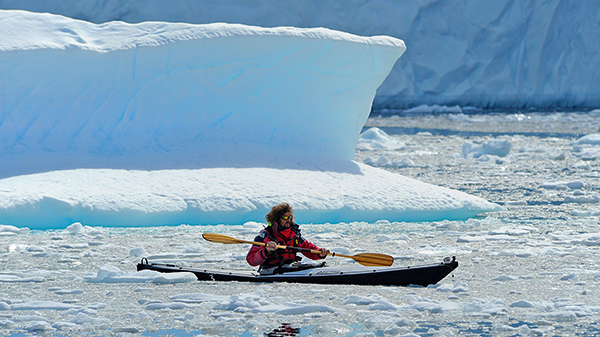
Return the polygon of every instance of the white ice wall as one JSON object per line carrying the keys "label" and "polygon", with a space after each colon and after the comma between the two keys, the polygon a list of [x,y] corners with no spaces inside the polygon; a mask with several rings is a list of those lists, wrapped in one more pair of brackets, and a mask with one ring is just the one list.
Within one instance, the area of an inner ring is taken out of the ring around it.
{"label": "white ice wall", "polygon": [[509,108],[536,107],[567,107],[592,108],[600,106],[600,77],[596,76],[600,71],[600,1],[541,0],[527,1],[500,0],[496,1],[467,0],[463,1],[400,1],[388,0],[259,1],[225,0],[202,1],[120,0],[76,0],[72,1],[0,0],[0,8],[19,8],[36,11],[57,13],[98,23],[114,20],[137,22],[150,20],[198,23],[225,22],[266,26],[325,27],[361,35],[387,35],[403,39],[409,48],[379,90],[375,103],[377,107],[405,108],[423,104],[452,104]]}
{"label": "white ice wall", "polygon": [[99,25],[58,16],[20,11],[0,11],[0,31],[8,37],[0,40],[0,153],[4,162],[0,167],[0,177],[60,169],[88,167],[138,168],[147,169],[242,165],[251,166],[284,158],[288,161],[301,161],[306,159],[353,160],[358,136],[370,111],[375,92],[405,48],[401,40],[382,36],[369,38],[324,29],[264,28],[224,24],[196,25],[155,22],[139,24],[116,22]]}

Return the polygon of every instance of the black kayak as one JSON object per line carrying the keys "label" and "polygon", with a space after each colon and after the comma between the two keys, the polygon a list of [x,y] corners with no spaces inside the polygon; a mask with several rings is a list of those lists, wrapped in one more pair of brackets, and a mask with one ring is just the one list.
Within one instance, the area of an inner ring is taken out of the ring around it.
{"label": "black kayak", "polygon": [[313,268],[296,271],[292,271],[281,274],[262,275],[256,271],[246,270],[206,269],[185,267],[172,264],[150,263],[145,257],[137,266],[137,270],[152,270],[165,273],[178,272],[193,272],[200,281],[228,281],[251,282],[283,282],[327,284],[375,285],[396,286],[425,286],[437,283],[459,266],[455,257],[446,257],[441,263],[428,265],[393,267],[367,267],[363,266],[327,267]]}

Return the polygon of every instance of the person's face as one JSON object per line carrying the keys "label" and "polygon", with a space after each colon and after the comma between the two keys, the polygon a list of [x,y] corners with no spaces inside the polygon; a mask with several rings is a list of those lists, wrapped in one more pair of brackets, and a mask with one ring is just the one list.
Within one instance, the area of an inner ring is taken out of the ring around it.
{"label": "person's face", "polygon": [[285,229],[290,228],[293,217],[293,213],[291,212],[286,212],[280,219],[280,225],[281,229]]}

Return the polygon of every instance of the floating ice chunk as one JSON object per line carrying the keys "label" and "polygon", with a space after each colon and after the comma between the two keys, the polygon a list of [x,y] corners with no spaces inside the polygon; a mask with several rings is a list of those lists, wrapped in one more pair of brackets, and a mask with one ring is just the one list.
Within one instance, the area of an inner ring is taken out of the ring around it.
{"label": "floating ice chunk", "polygon": [[147,254],[146,250],[142,247],[138,247],[130,250],[129,256],[132,257],[138,257],[142,256],[147,255]]}
{"label": "floating ice chunk", "polygon": [[14,253],[27,250],[28,245],[18,244],[9,244],[7,251],[9,253]]}
{"label": "floating ice chunk", "polygon": [[16,315],[11,318],[11,319],[17,322],[35,322],[42,321],[49,322],[49,319],[45,317],[38,315]]}
{"label": "floating ice chunk", "polygon": [[45,321],[38,321],[36,322],[32,322],[24,326],[23,329],[29,332],[45,332],[57,330],[51,326],[51,324]]}
{"label": "floating ice chunk", "polygon": [[111,328],[111,332],[116,333],[136,333],[143,332],[144,330],[144,328],[140,326],[136,325],[132,325],[134,326],[129,326],[115,327]]}
{"label": "floating ice chunk", "polygon": [[470,299],[466,304],[461,305],[461,309],[466,313],[481,314],[488,314],[492,315],[506,313],[507,305],[503,300],[495,298],[490,298],[482,299],[478,298],[476,299]]}
{"label": "floating ice chunk", "polygon": [[196,318],[194,317],[196,317],[194,313],[191,313],[189,312],[187,313],[183,316],[185,320],[192,320]]}
{"label": "floating ice chunk", "polygon": [[[317,336],[346,336],[353,331],[353,328],[347,325],[340,322],[328,322],[314,325],[311,329],[312,333]],[[288,334],[276,334],[279,336],[288,336]],[[290,336],[294,336],[297,334],[290,334]]]}
{"label": "floating ice chunk", "polygon": [[235,295],[231,296],[230,301],[227,306],[220,308],[226,310],[234,310],[240,308],[248,308],[252,309],[260,307],[264,302],[262,302],[262,293],[253,293],[249,294],[245,294]]}
{"label": "floating ice chunk", "polygon": [[268,305],[253,309],[252,312],[259,313],[272,313],[276,315],[301,315],[309,313],[322,312],[335,312],[338,310],[330,306],[317,304],[309,304],[283,303],[285,304],[273,305]]}
{"label": "floating ice chunk", "polygon": [[392,311],[399,310],[400,308],[399,306],[392,303],[386,300],[382,299],[378,301],[377,302],[370,305],[369,310]]}
{"label": "floating ice chunk", "polygon": [[436,291],[445,292],[451,292],[455,293],[464,292],[469,292],[468,287],[465,283],[461,282],[456,282],[455,284],[447,283],[443,283],[436,287]]}
{"label": "floating ice chunk", "polygon": [[[531,335],[532,331],[531,330],[526,324],[522,324],[521,326],[515,327],[503,324],[496,323],[492,325],[492,331],[493,331],[497,333],[507,333],[521,335],[526,336]],[[534,333],[535,336],[538,333]]]}
{"label": "floating ice chunk", "polygon": [[471,236],[460,236],[457,240],[456,242],[458,243],[462,243],[481,242],[486,241],[486,237],[481,235],[475,235]]}
{"label": "floating ice chunk", "polygon": [[152,283],[168,283],[166,284],[175,283],[184,283],[197,281],[198,279],[194,273],[188,272],[184,272],[180,273],[160,273],[151,280]]}
{"label": "floating ice chunk", "polygon": [[592,169],[592,167],[589,163],[582,161],[578,161],[578,162],[571,164],[570,167],[576,169],[586,170],[588,171]]}
{"label": "floating ice chunk", "polygon": [[60,289],[53,291],[55,294],[60,295],[67,295],[76,294],[80,294],[84,293],[84,290],[80,289]]}
{"label": "floating ice chunk", "polygon": [[28,228],[20,228],[15,226],[9,225],[1,225],[0,223],[0,236],[7,236],[21,234],[25,234],[29,233],[30,229]]}
{"label": "floating ice chunk", "polygon": [[559,189],[562,187],[560,186],[565,186],[569,188],[570,189],[589,189],[590,185],[588,182],[576,180],[574,181],[565,181],[551,180],[553,181],[548,181],[541,184],[540,186],[541,188],[550,189]]}
{"label": "floating ice chunk", "polygon": [[143,287],[139,287],[134,290],[136,292],[152,292],[155,290],[152,288]]}
{"label": "floating ice chunk", "polygon": [[0,274],[0,282],[45,282],[46,280],[44,277],[40,276],[23,276],[7,274]]}
{"label": "floating ice chunk", "polygon": [[230,230],[233,231],[237,232],[240,234],[251,234],[260,232],[265,226],[263,223],[259,223],[254,221],[250,221],[245,223],[241,226],[231,226]]}
{"label": "floating ice chunk", "polygon": [[599,156],[600,158],[600,147],[595,145],[579,145],[575,144],[573,145],[573,149],[571,152],[574,156],[584,161],[591,161],[596,160]]}
{"label": "floating ice chunk", "polygon": [[375,158],[369,157],[364,159],[363,162],[368,165],[375,167],[391,167],[392,165],[392,161],[386,156],[379,156]]}
{"label": "floating ice chunk", "polygon": [[405,158],[398,160],[390,160],[386,155],[382,155],[374,158],[372,157],[368,157],[363,160],[363,163],[375,167],[403,168],[410,167],[415,167],[417,166],[414,162],[409,159]]}
{"label": "floating ice chunk", "polygon": [[28,246],[26,250],[29,252],[45,252],[45,248],[38,246]]}
{"label": "floating ice chunk", "polygon": [[449,107],[445,105],[440,106],[440,105],[435,104],[433,105],[420,105],[416,107],[411,108],[404,111],[406,113],[414,113],[412,114],[421,113],[419,114],[428,113],[451,113],[462,114],[463,110],[459,105]]}
{"label": "floating ice chunk", "polygon": [[509,281],[513,281],[517,279],[517,277],[505,275],[504,275],[491,279],[493,281],[498,281],[502,282]]}
{"label": "floating ice chunk", "polygon": [[600,145],[600,134],[591,134],[584,136],[573,142],[571,143],[574,145],[585,145],[583,144],[592,145]]}
{"label": "floating ice chunk", "polygon": [[323,234],[318,234],[314,236],[317,239],[321,241],[328,242],[335,241],[341,239],[342,239],[342,235],[337,233],[321,233]]}
{"label": "floating ice chunk", "polygon": [[485,142],[480,146],[475,145],[471,143],[467,142],[464,143],[462,149],[462,155],[465,157],[469,157],[478,158],[483,155],[494,155],[499,157],[503,157],[507,156],[510,152],[512,148],[512,144],[509,140],[505,140],[493,139]]}
{"label": "floating ice chunk", "polygon": [[560,280],[565,281],[575,281],[579,280],[579,274],[574,272],[565,275],[560,278]]}
{"label": "floating ice chunk", "polygon": [[376,242],[384,242],[393,240],[393,238],[391,236],[387,235],[378,235],[376,239]]}
{"label": "floating ice chunk", "polygon": [[593,192],[593,193],[585,195],[569,195],[565,197],[564,202],[567,203],[590,204],[588,203],[599,203],[600,201],[600,194]]}
{"label": "floating ice chunk", "polygon": [[497,235],[489,235],[485,236],[486,240],[489,241],[515,241],[520,239],[511,235],[499,234]]}
{"label": "floating ice chunk", "polygon": [[548,234],[552,239],[564,244],[579,244],[587,246],[600,246],[600,233],[573,233],[557,232],[559,233],[554,233]]}
{"label": "floating ice chunk", "polygon": [[80,325],[86,324],[87,323],[95,326],[100,325],[107,325],[111,323],[111,321],[105,317],[93,317],[85,313],[81,312],[75,315],[70,321],[71,322]]}
{"label": "floating ice chunk", "polygon": [[214,295],[210,294],[198,293],[194,293],[190,294],[185,294],[175,295],[169,298],[174,302],[192,303],[215,302],[219,303],[222,302],[227,302],[230,300],[230,296]]}
{"label": "floating ice chunk", "polygon": [[174,303],[156,303],[148,304],[145,308],[145,310],[160,310],[167,309],[174,310],[189,309],[194,308],[199,306],[194,304],[181,303],[178,302]]}
{"label": "floating ice chunk", "polygon": [[420,311],[428,311],[432,313],[440,313],[444,311],[444,307],[441,303],[437,301],[425,300],[420,300],[410,305],[410,308]]}
{"label": "floating ice chunk", "polygon": [[554,311],[552,312],[547,312],[535,313],[536,318],[539,319],[547,319],[552,320],[558,322],[573,322],[578,320],[577,316],[574,312],[570,311]]}
{"label": "floating ice chunk", "polygon": [[416,326],[417,324],[416,322],[405,317],[403,317],[396,321],[395,320],[395,324],[401,327],[406,326]]}
{"label": "floating ice chunk", "polygon": [[531,251],[527,250],[502,250],[496,255],[501,256],[514,256],[518,257],[525,258],[532,256],[533,254]]}
{"label": "floating ice chunk", "polygon": [[54,310],[62,310],[79,309],[83,308],[80,306],[64,303],[49,301],[30,301],[32,302],[18,303],[14,303],[10,305],[11,310],[41,310],[45,309]]}
{"label": "floating ice chunk", "polygon": [[534,304],[528,301],[524,300],[519,300],[510,304],[510,307],[531,308],[535,307],[534,306]]}
{"label": "floating ice chunk", "polygon": [[400,327],[394,324],[395,318],[394,316],[383,314],[378,315],[369,315],[363,318],[361,325],[370,330],[384,330],[391,326]]}
{"label": "floating ice chunk", "polygon": [[199,303],[210,302],[215,303],[214,309],[225,310],[235,310],[239,308],[255,309],[267,304],[269,303],[265,299],[268,295],[262,290],[258,290],[251,293],[239,294],[228,296],[222,296],[199,293],[175,295],[170,298],[171,302],[182,303],[189,303],[194,304]]}
{"label": "floating ice chunk", "polygon": [[371,304],[376,303],[383,300],[380,296],[375,294],[373,294],[366,296],[352,295],[347,297],[343,303],[346,304],[367,305]]}
{"label": "floating ice chunk", "polygon": [[140,321],[150,321],[154,318],[151,315],[144,311],[141,311],[136,314],[130,313],[127,314],[127,317],[130,318]]}
{"label": "floating ice chunk", "polygon": [[75,250],[80,249],[84,249],[89,247],[89,244],[87,243],[67,243],[59,245],[59,248],[69,249],[73,249]]}
{"label": "floating ice chunk", "polygon": [[350,248],[342,247],[334,247],[329,249],[331,250],[329,251],[334,252],[340,254],[348,255],[352,255],[352,250],[348,249]]}
{"label": "floating ice chunk", "polygon": [[185,245],[182,250],[183,250],[184,253],[193,254],[202,254],[210,252],[210,250],[200,244],[187,244],[189,245]]}
{"label": "floating ice chunk", "polygon": [[360,134],[356,148],[357,150],[362,151],[385,150],[401,150],[406,147],[405,143],[398,139],[391,137],[386,133],[382,130],[376,127],[373,127]]}
{"label": "floating ice chunk", "polygon": [[76,222],[66,227],[65,230],[68,234],[75,235],[80,233],[83,229],[83,225],[79,222]]}
{"label": "floating ice chunk", "polygon": [[533,228],[529,229],[514,227],[504,227],[496,229],[490,231],[489,234],[496,235],[510,235],[519,236],[526,235],[530,234],[532,230],[535,230]]}

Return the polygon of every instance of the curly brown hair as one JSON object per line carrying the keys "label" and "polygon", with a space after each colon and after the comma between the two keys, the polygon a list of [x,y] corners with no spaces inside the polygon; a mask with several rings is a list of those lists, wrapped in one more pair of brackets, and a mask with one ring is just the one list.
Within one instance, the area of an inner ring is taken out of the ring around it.
{"label": "curly brown hair", "polygon": [[283,203],[273,207],[269,213],[265,216],[265,219],[267,223],[279,223],[279,219],[286,213],[288,212],[293,213],[293,208],[287,203]]}

